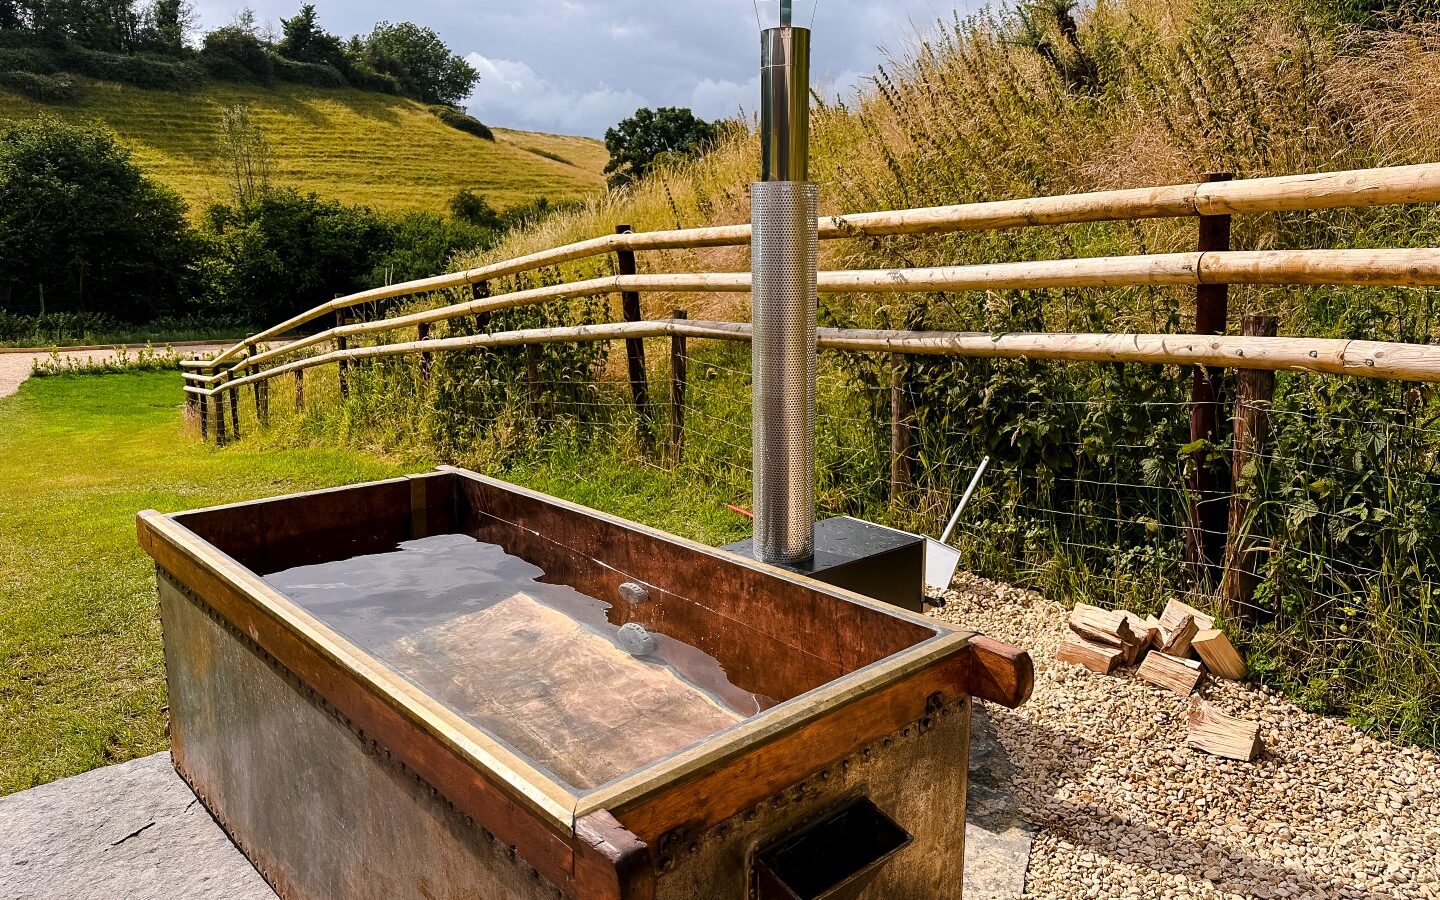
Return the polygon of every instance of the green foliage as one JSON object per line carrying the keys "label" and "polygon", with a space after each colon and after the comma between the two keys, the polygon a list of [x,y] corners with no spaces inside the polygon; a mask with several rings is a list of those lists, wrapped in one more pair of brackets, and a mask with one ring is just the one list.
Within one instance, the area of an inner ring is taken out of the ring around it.
{"label": "green foliage", "polygon": [[328,66],[338,71],[343,71],[347,64],[344,45],[340,38],[323,30],[319,25],[315,5],[307,3],[302,5],[294,17],[281,20],[283,36],[274,49],[280,56],[297,62]]}
{"label": "green foliage", "polygon": [[274,64],[272,55],[255,32],[242,25],[236,24],[216,29],[205,36],[201,56],[202,62],[213,76],[223,78],[234,77],[265,82],[272,77]]}
{"label": "green foliage", "polygon": [[485,198],[468,188],[462,188],[449,200],[449,209],[451,216],[457,220],[479,227],[494,230],[503,228],[501,215],[493,209]]}
{"label": "green foliage", "polygon": [[377,255],[368,280],[375,286],[428,277],[450,269],[450,259],[457,252],[488,248],[495,239],[496,232],[490,224],[470,222],[459,216],[449,219],[433,213],[415,212],[386,218],[389,231],[389,249]]}
{"label": "green foliage", "polygon": [[112,355],[96,359],[91,359],[62,354],[59,349],[53,350],[47,358],[34,360],[31,375],[35,377],[51,377],[71,375],[98,375],[128,373],[179,371],[182,356],[165,346],[159,349],[148,343],[134,351],[123,347]]}
{"label": "green foliage", "polygon": [[432,105],[429,110],[442,122],[461,131],[489,141],[495,141],[493,132],[479,120],[461,110],[449,106],[437,105]]}
{"label": "green foliage", "polygon": [[406,94],[427,103],[457,105],[467,97],[478,80],[478,73],[459,55],[452,53],[433,30],[407,22],[396,23],[380,22],[360,45],[360,61],[375,71],[393,76],[403,87]]}
{"label": "green foliage", "polygon": [[198,21],[198,16],[192,4],[184,0],[152,0],[144,13],[137,40],[138,49],[179,57],[186,55],[185,41]]}
{"label": "green foliage", "polygon": [[692,158],[703,154],[717,137],[718,131],[715,125],[695,117],[688,108],[664,107],[655,110],[641,107],[633,115],[606,131],[605,142],[611,158],[605,169],[612,187],[627,184],[643,177],[661,154],[677,154],[681,157]]}
{"label": "green foliage", "polygon": [[51,75],[39,74],[27,71],[0,71],[0,85],[15,91],[35,101],[49,105],[60,105],[77,103],[84,95],[84,91],[80,84],[72,77],[63,73]]}
{"label": "green foliage", "polygon": [[77,342],[78,338],[93,334],[110,331],[118,327],[119,323],[108,315],[92,312],[71,312],[49,313],[43,316],[25,316],[12,313],[0,307],[0,345],[22,347],[45,347]]}
{"label": "green foliage", "polygon": [[270,144],[263,131],[254,120],[248,106],[236,106],[224,111],[221,120],[220,144],[222,152],[228,164],[227,174],[231,195],[239,205],[244,206],[254,202],[270,190],[270,179],[273,167],[273,155]]}
{"label": "green foliage", "polygon": [[25,122],[0,120],[0,286],[5,298],[3,306],[13,312],[97,310],[125,321],[139,321],[182,309],[192,296],[197,246],[184,218],[184,205],[174,193],[144,178],[111,134],[94,127],[74,127],[50,116]]}
{"label": "green foliage", "polygon": [[234,206],[218,204],[206,211],[203,227],[209,247],[204,273],[213,290],[215,307],[226,314],[244,314],[253,321],[266,322],[280,321],[313,306],[320,300],[370,287],[367,278],[373,270],[377,253],[391,248],[391,236],[384,219],[367,209],[348,206],[290,189],[265,191],[249,201]]}
{"label": "green foliage", "polygon": [[553,152],[538,148],[532,147],[525,147],[524,149],[534,154],[553,161],[572,166],[576,165],[568,159],[561,155]]}
{"label": "green foliage", "polygon": [[533,228],[546,219],[555,214],[577,209],[584,205],[579,201],[570,200],[566,201],[552,202],[547,198],[542,197],[508,208],[501,214],[501,231],[521,231]]}
{"label": "green foliage", "polygon": [[321,88],[339,88],[347,86],[348,82],[342,73],[331,65],[296,61],[272,54],[271,59],[271,70],[273,77],[279,80]]}

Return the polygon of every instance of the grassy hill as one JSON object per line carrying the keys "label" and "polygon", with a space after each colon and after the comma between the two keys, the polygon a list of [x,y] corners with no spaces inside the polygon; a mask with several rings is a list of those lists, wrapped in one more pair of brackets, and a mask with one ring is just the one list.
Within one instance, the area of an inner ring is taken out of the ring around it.
{"label": "grassy hill", "polygon": [[194,93],[180,94],[99,82],[90,87],[84,100],[73,106],[51,107],[0,89],[0,117],[29,117],[48,111],[68,120],[96,120],[108,126],[134,151],[136,162],[147,172],[180,192],[194,211],[227,194],[217,139],[222,110],[247,104],[274,148],[276,181],[328,197],[381,210],[441,210],[459,187],[470,187],[500,209],[543,196],[552,199],[575,198],[603,189],[604,146],[593,139],[497,129],[492,143],[441,123],[426,107],[408,99],[348,89],[322,89],[282,83],[272,88],[215,82]]}

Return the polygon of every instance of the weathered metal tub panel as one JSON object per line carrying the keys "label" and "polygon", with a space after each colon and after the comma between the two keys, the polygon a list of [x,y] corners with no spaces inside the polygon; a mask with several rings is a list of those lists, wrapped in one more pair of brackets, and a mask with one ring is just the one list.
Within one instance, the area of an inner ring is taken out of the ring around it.
{"label": "weathered metal tub panel", "polygon": [[219,617],[197,597],[162,574],[159,589],[171,710],[172,751],[177,769],[271,886],[284,898],[344,898],[348,900],[555,898],[559,892],[510,848],[473,821],[332,708],[312,690]]}

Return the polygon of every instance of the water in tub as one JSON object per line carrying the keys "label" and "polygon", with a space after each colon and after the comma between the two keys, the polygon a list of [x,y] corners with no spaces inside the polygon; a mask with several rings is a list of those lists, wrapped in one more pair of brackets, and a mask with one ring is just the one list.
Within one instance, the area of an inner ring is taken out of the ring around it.
{"label": "water in tub", "polygon": [[265,579],[326,624],[460,714],[576,788],[588,789],[681,749],[751,716],[773,703],[732,684],[719,662],[702,650],[673,637],[631,625],[622,630],[606,616],[612,605],[563,585],[543,582],[544,570],[496,546],[463,534],[444,534],[401,543],[394,550],[273,572]]}

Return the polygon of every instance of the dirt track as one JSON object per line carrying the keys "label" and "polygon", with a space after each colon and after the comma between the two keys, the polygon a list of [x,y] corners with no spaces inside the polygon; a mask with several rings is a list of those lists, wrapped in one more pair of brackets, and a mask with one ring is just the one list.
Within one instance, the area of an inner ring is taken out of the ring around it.
{"label": "dirt track", "polygon": [[[35,361],[49,359],[51,353],[0,352],[0,399],[13,394],[30,375]],[[120,351],[116,349],[61,351],[62,358],[80,360],[95,361],[108,359],[117,355]],[[221,345],[217,344],[208,346],[185,346],[181,352],[187,356],[194,353],[218,349]]]}

